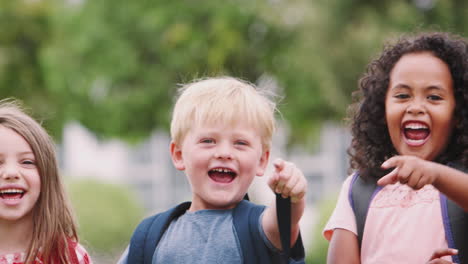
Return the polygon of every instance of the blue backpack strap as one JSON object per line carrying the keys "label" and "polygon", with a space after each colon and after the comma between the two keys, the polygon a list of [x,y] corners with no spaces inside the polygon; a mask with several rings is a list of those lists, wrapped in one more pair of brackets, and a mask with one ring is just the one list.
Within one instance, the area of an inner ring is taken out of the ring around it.
{"label": "blue backpack strap", "polygon": [[259,231],[259,219],[265,208],[264,206],[256,205],[243,199],[233,211],[233,222],[240,244],[244,261],[243,264],[264,264],[271,263],[267,247],[265,246]]}
{"label": "blue backpack strap", "polygon": [[381,186],[377,186],[376,180],[370,179],[365,180],[358,175],[360,174],[356,172],[353,176],[351,181],[349,190],[348,194],[348,198],[355,215],[359,248],[361,248],[362,241],[365,224],[370,203],[375,196],[382,188]]}
{"label": "blue backpack strap", "polygon": [[[458,249],[458,254],[453,256],[452,257],[455,263],[468,263],[468,214],[459,206],[452,201],[447,198],[447,209],[450,221],[450,224],[453,232],[452,233],[454,244],[456,249]],[[456,262],[453,257],[458,257],[460,262]]]}
{"label": "blue backpack strap", "polygon": [[152,223],[158,219],[159,215],[154,215],[154,216],[144,219],[137,227],[134,232],[130,241],[129,250],[127,258],[127,263],[144,263],[144,255],[143,257],[145,243],[146,239],[146,235],[148,234],[148,230]]}
{"label": "blue backpack strap", "polygon": [[134,232],[131,239],[127,261],[127,263],[136,264],[151,264],[153,255],[155,251],[156,247],[165,231],[171,222],[176,218],[183,214],[190,206],[191,202],[185,202],[165,212],[147,218],[140,223]]}
{"label": "blue backpack strap", "polygon": [[[459,206],[454,202],[449,199],[443,194],[441,192],[440,197],[440,203],[442,212],[442,216],[447,242],[449,247],[458,249],[458,254],[452,256],[452,261],[455,263],[468,263],[468,213],[466,212]],[[449,163],[448,166],[462,171],[466,173],[468,171],[460,166],[454,163]]]}
{"label": "blue backpack strap", "polygon": [[446,239],[448,244],[448,247],[458,249],[459,251],[458,255],[453,255],[451,260],[455,263],[466,263],[467,260],[466,251],[468,249],[466,243],[466,237],[468,233],[467,225],[468,219],[466,215],[460,207],[446,197],[444,194],[440,193],[440,201],[442,213],[442,218],[444,226]]}
{"label": "blue backpack strap", "polygon": [[305,253],[300,232],[294,247],[290,249],[291,239],[291,203],[290,198],[282,198],[281,194],[276,194],[276,203],[277,209],[276,211],[281,243],[283,250],[281,254],[282,262],[285,263],[304,263]]}
{"label": "blue backpack strap", "polygon": [[[266,206],[256,205],[243,199],[233,211],[233,222],[240,244],[244,261],[243,264],[270,264],[274,262],[272,258],[278,258],[282,256],[272,256],[273,253],[270,253],[268,248],[264,242],[259,229],[259,219]],[[304,263],[305,253],[301,236],[300,234],[294,246],[290,250],[290,254],[289,263]],[[279,260],[275,259],[275,263]]]}
{"label": "blue backpack strap", "polygon": [[280,194],[276,194],[276,212],[277,220],[279,231],[281,245],[283,249],[281,253],[282,262],[286,264],[289,262],[290,255],[291,225],[291,202],[289,197],[285,199]]}

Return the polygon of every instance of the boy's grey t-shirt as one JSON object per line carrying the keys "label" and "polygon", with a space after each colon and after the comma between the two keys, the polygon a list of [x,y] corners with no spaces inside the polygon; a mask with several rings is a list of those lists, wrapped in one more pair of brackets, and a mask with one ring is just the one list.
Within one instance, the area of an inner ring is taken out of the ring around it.
{"label": "boy's grey t-shirt", "polygon": [[[202,210],[195,212],[187,212],[171,223],[158,244],[152,259],[152,264],[161,263],[223,263],[233,263],[237,264],[243,262],[243,258],[241,249],[234,225],[232,215],[233,209],[228,210]],[[263,232],[261,221],[263,213],[258,222],[263,241],[272,252],[280,252],[271,243]],[[127,264],[128,251],[128,247],[117,264]]]}
{"label": "boy's grey t-shirt", "polygon": [[233,224],[232,214],[232,210],[202,210],[194,212],[187,212],[172,222],[164,234],[154,253],[152,263],[230,263],[235,264],[242,263],[242,258],[240,246]]}

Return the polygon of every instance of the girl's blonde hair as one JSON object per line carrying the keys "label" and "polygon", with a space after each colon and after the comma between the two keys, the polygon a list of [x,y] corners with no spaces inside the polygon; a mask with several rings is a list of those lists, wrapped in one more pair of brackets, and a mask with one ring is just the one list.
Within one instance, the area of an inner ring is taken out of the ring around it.
{"label": "girl's blonde hair", "polygon": [[246,122],[251,126],[260,131],[262,139],[262,145],[264,150],[270,149],[272,135],[275,129],[275,120],[274,115],[276,110],[276,106],[270,96],[266,91],[262,91],[258,89],[253,85],[244,81],[230,77],[219,77],[199,80],[183,86],[180,90],[180,95],[174,107],[171,125],[171,136],[173,141],[177,144],[181,144],[188,131],[195,126],[201,124],[234,124],[239,121]]}
{"label": "girl's blonde hair", "polygon": [[70,263],[70,242],[78,242],[75,221],[59,173],[53,141],[41,125],[23,111],[17,102],[8,98],[7,100],[0,100],[0,126],[11,129],[23,137],[29,144],[34,154],[40,177],[41,185],[40,194],[36,203],[33,208],[33,223],[32,239],[29,245],[26,255],[26,263],[33,263],[36,258],[40,255],[44,263]]}

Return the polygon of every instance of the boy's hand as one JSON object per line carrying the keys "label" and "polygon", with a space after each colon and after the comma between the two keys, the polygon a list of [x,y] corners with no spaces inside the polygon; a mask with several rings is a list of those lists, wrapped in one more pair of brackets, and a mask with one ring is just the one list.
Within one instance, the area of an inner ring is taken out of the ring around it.
{"label": "boy's hand", "polygon": [[291,162],[287,162],[281,159],[276,159],[273,164],[274,164],[275,170],[272,176],[268,179],[268,184],[273,191],[277,193],[282,195],[283,198],[291,197],[291,202],[295,203],[299,201],[304,198],[307,188],[307,181],[304,176],[302,172]]}
{"label": "boy's hand", "polygon": [[394,168],[392,171],[378,180],[377,184],[381,186],[398,182],[405,184],[414,189],[419,190],[427,184],[432,184],[437,178],[439,174],[437,172],[437,164],[432,162],[421,159],[415,156],[394,156],[384,162],[381,166],[383,169],[387,169]]}
{"label": "boy's hand", "polygon": [[449,256],[450,256],[458,254],[458,250],[449,248],[445,248],[447,249],[439,249],[435,251],[427,263],[428,264],[451,264],[452,262],[440,259],[442,258],[440,257]]}

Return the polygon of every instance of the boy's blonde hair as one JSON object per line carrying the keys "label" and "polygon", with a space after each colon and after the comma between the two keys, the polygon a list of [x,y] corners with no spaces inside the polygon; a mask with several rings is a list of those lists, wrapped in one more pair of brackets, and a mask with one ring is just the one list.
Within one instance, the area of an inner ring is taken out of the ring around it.
{"label": "boy's blonde hair", "polygon": [[70,241],[78,242],[76,227],[74,217],[59,174],[55,150],[55,146],[51,138],[38,122],[22,111],[19,103],[10,99],[5,100],[0,100],[0,126],[13,130],[27,141],[33,152],[40,178],[41,186],[40,194],[33,208],[33,221],[32,240],[27,250],[25,263],[33,263],[37,256],[40,254],[44,263],[69,263],[70,257],[68,248]]}
{"label": "boy's blonde hair", "polygon": [[176,145],[180,145],[184,139],[188,131],[195,126],[201,124],[234,124],[237,122],[245,122],[259,130],[262,138],[262,145],[264,150],[270,150],[272,136],[275,129],[275,120],[274,116],[276,109],[276,104],[269,97],[266,92],[258,89],[253,85],[244,81],[230,77],[219,77],[200,80],[183,86],[180,90],[180,95],[174,107],[171,125],[171,136]]}

